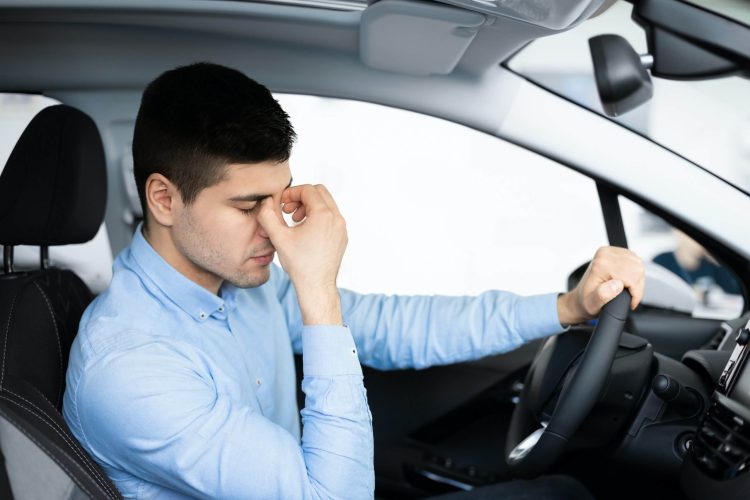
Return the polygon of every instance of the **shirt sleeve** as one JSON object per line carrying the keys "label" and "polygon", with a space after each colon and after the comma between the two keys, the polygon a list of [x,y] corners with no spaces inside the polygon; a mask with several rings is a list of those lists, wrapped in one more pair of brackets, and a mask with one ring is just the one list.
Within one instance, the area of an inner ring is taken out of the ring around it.
{"label": "shirt sleeve", "polygon": [[[379,369],[422,368],[434,365],[456,363],[512,350],[532,340],[562,332],[566,329],[559,322],[556,293],[528,296],[523,296],[503,291],[488,291],[476,296],[393,296],[377,294],[360,294],[341,288],[343,319],[350,327],[363,364]],[[274,285],[286,316],[295,352],[300,352],[301,318],[293,286],[283,270],[274,268]]]}
{"label": "shirt sleeve", "polygon": [[557,297],[555,293],[525,297],[502,291],[489,291],[476,296],[406,296],[364,295],[342,290],[341,295],[345,321],[352,327],[359,350],[362,363],[379,369],[418,368],[466,361],[512,350],[532,340],[555,334],[564,330],[557,316]]}
{"label": "shirt sleeve", "polygon": [[302,332],[306,352],[302,388],[306,395],[305,407],[302,411],[303,433],[301,446],[291,434],[262,415],[256,408],[236,403],[221,391],[198,354],[188,346],[152,341],[103,357],[88,367],[74,393],[75,409],[87,448],[108,466],[128,471],[145,480],[187,495],[200,498],[372,498],[374,492],[373,447],[370,412],[367,406],[357,352],[347,327],[316,327]]}

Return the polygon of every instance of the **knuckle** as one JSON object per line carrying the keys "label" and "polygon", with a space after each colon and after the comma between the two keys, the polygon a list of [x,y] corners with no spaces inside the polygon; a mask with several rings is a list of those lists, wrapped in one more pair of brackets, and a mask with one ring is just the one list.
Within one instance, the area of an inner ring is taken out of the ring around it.
{"label": "knuckle", "polygon": [[602,259],[595,256],[590,265],[591,269],[593,272],[598,274],[602,269],[603,264],[602,263]]}

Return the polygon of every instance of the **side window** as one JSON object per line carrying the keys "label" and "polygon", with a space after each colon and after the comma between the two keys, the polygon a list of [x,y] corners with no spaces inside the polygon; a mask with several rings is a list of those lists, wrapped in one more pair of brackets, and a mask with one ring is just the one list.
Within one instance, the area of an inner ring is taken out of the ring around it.
{"label": "side window", "polygon": [[592,180],[559,164],[487,134],[429,116],[366,103],[296,95],[276,95],[283,107],[290,115],[299,137],[290,162],[295,183],[322,183],[328,186],[348,223],[349,244],[339,277],[339,285],[361,292],[412,294],[474,294],[489,289],[506,289],[523,295],[566,290],[568,274],[592,257],[596,249],[607,242],[595,186]]}
{"label": "side window", "polygon": [[[84,244],[49,247],[50,264],[74,270],[95,293],[105,289],[111,277],[112,254],[104,223],[94,239]],[[60,104],[56,100],[39,95],[0,93],[0,172],[2,172],[17,141],[32,118],[40,111],[49,106]],[[17,246],[14,251],[16,270],[39,268],[39,247]]]}
{"label": "side window", "polygon": [[726,319],[736,318],[742,313],[744,302],[739,281],[732,271],[723,265],[694,240],[665,221],[628,199],[620,196],[620,204],[629,246],[647,262],[669,272],[673,276],[679,278],[679,283],[671,289],[677,295],[680,284],[693,293],[693,316]]}

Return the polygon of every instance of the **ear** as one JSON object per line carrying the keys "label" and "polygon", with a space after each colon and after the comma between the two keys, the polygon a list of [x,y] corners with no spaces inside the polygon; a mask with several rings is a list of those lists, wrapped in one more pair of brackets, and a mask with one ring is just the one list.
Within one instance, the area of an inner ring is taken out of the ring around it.
{"label": "ear", "polygon": [[174,222],[175,212],[181,206],[182,202],[179,192],[172,182],[160,173],[153,173],[147,179],[145,185],[145,193],[148,210],[155,223],[164,226],[172,226]]}

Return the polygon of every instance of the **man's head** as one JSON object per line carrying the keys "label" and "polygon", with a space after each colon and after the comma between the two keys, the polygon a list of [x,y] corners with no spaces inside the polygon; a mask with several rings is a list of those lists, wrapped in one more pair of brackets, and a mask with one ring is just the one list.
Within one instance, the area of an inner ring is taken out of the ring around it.
{"label": "man's head", "polygon": [[259,257],[274,252],[270,240],[256,221],[254,209],[263,197],[279,197],[291,180],[288,163],[295,134],[287,115],[266,88],[236,70],[208,63],[199,63],[166,71],[150,84],[144,92],[136,122],[133,143],[134,173],[144,215],[146,232],[153,245],[172,265],[195,281],[210,288],[224,279],[240,287],[258,286],[268,279],[268,260]]}

